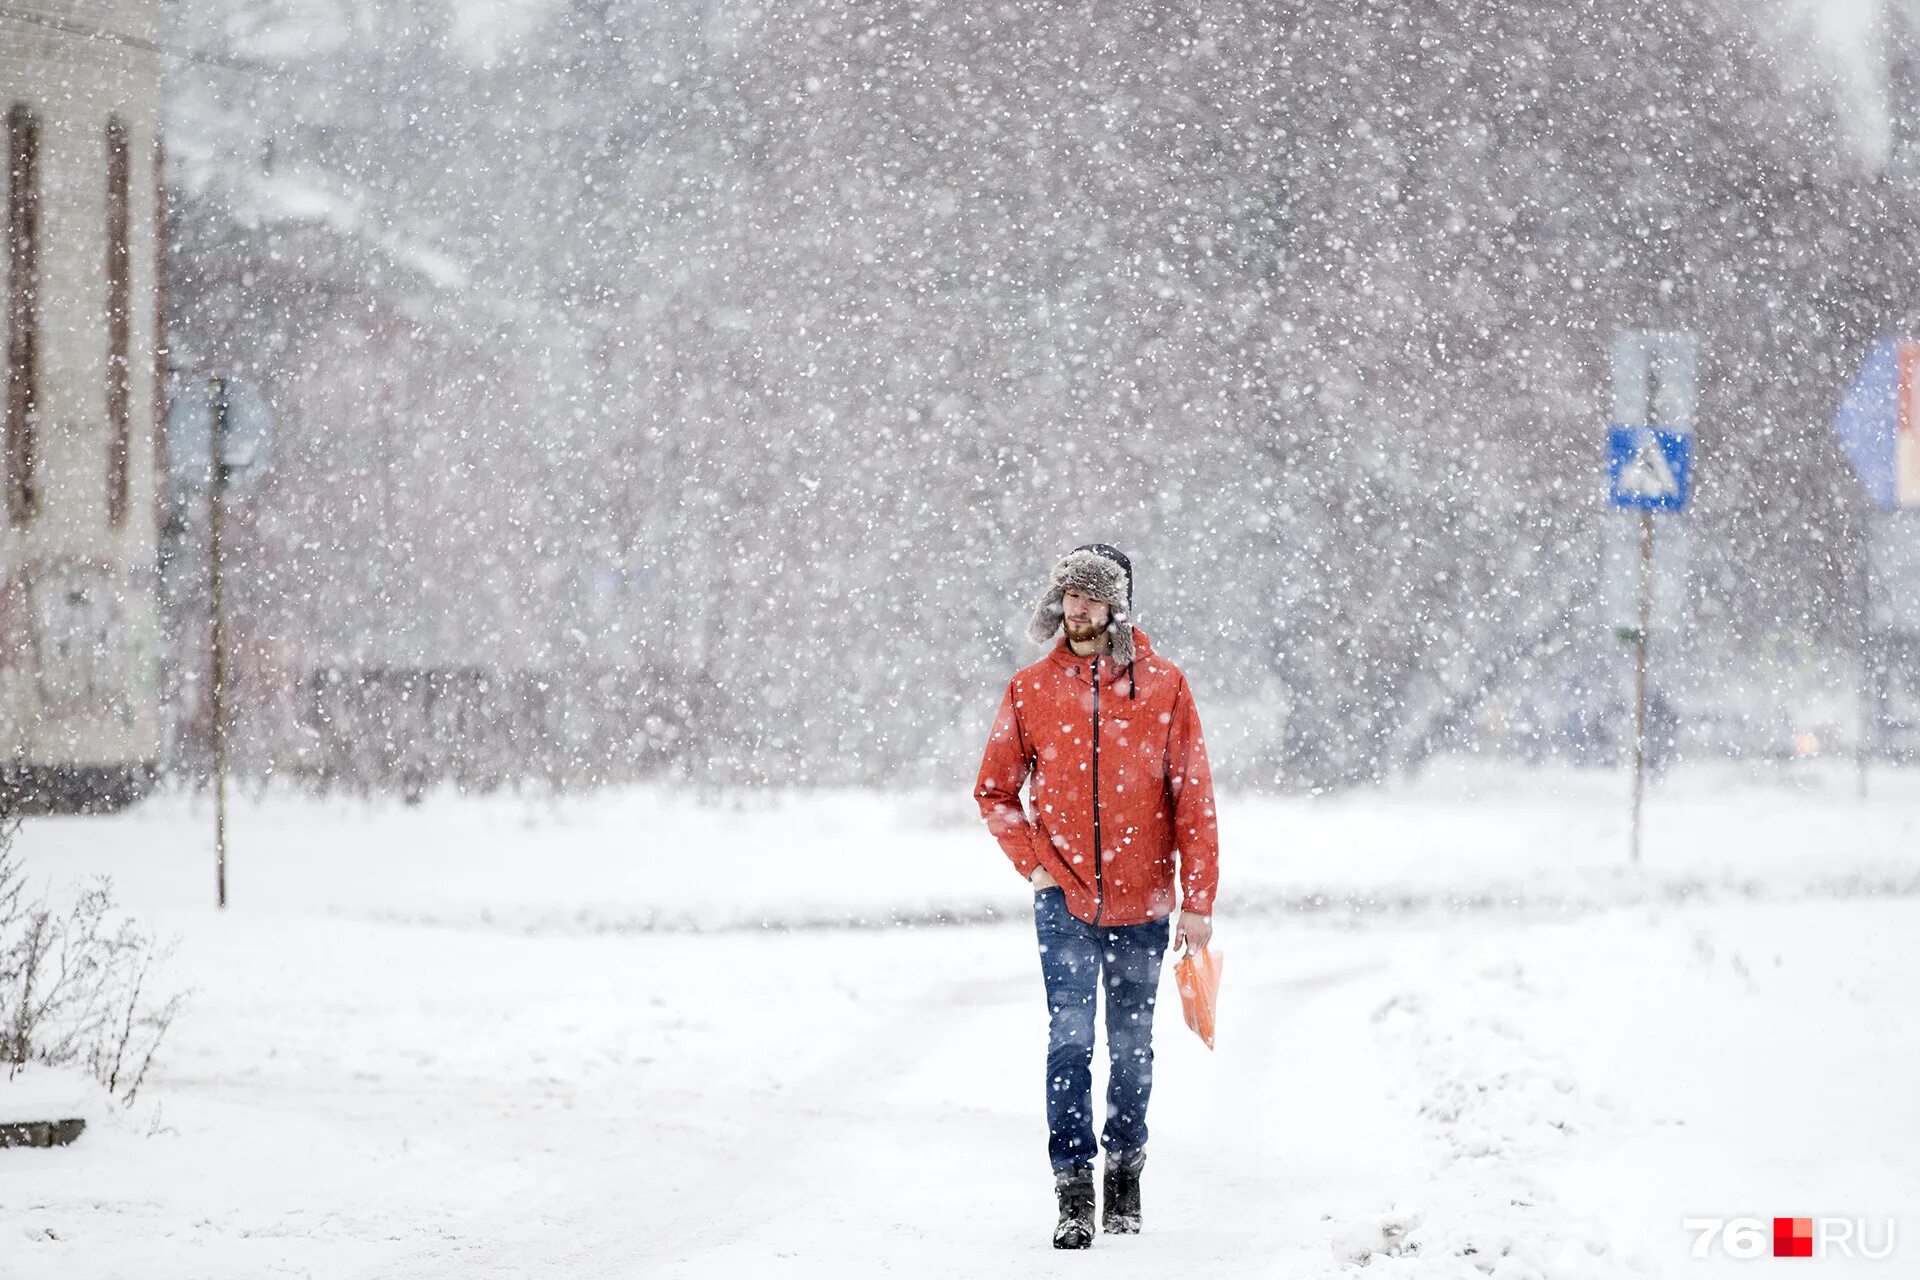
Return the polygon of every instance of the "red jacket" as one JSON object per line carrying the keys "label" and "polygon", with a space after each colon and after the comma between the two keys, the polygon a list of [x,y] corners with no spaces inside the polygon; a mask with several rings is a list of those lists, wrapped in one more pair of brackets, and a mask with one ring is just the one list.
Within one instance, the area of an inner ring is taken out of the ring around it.
{"label": "red jacket", "polygon": [[[1129,671],[1104,655],[1086,659],[1074,654],[1063,637],[1049,654],[1012,677],[987,744],[974,794],[987,824],[1023,878],[1044,865],[1062,887],[1071,914],[1091,924],[1134,925],[1165,917],[1173,910],[1176,854],[1183,910],[1211,914],[1217,878],[1218,835],[1210,772],[1190,686],[1175,664],[1154,655],[1147,635],[1135,627],[1136,660],[1130,687]],[[1021,789],[1032,776],[1032,817],[1022,806]]]}

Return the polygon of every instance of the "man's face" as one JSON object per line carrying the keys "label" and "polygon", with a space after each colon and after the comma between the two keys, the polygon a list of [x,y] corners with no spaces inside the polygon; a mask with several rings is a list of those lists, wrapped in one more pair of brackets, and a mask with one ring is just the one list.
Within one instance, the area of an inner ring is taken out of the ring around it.
{"label": "man's face", "polygon": [[1104,632],[1109,620],[1109,605],[1070,588],[1062,597],[1064,631],[1069,641],[1079,643],[1091,641]]}

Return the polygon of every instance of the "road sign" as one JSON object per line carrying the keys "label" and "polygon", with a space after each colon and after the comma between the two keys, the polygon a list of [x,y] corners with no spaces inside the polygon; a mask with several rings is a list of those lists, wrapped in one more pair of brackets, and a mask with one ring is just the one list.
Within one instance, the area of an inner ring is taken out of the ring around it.
{"label": "road sign", "polygon": [[1626,330],[1616,335],[1613,352],[1613,422],[1654,424],[1666,428],[1689,432],[1694,429],[1697,398],[1697,345],[1693,334],[1684,331]]}
{"label": "road sign", "polygon": [[1885,338],[1874,343],[1834,417],[1834,428],[1873,504],[1883,510],[1920,508],[1920,340]]}
{"label": "road sign", "polygon": [[1629,510],[1674,512],[1684,510],[1690,498],[1697,385],[1697,346],[1693,334],[1684,331],[1630,330],[1617,334],[1613,348],[1613,416],[1609,434],[1609,495],[1612,506]]}
{"label": "road sign", "polygon": [[1868,622],[1873,631],[1920,637],[1920,514],[1901,511],[1869,514],[1864,531],[1867,555]]}
{"label": "road sign", "polygon": [[[1640,532],[1643,513],[1629,509],[1608,509],[1601,514],[1598,621],[1606,635],[1617,635],[1640,628],[1639,608],[1641,563]],[[1694,570],[1690,531],[1685,520],[1664,522],[1654,545],[1651,563],[1644,567],[1649,574],[1650,612],[1661,638],[1675,653],[1690,643],[1696,622],[1692,595]]]}
{"label": "road sign", "polygon": [[1653,427],[1613,425],[1609,432],[1609,500],[1614,507],[1651,511],[1679,511],[1685,508],[1690,497],[1694,433]]}
{"label": "road sign", "polygon": [[1866,563],[1861,595],[1868,627],[1861,659],[1861,716],[1858,745],[1861,796],[1866,796],[1868,760],[1887,751],[1895,735],[1889,710],[1891,695],[1906,664],[1896,659],[1920,632],[1920,528],[1914,511],[1920,511],[1920,341],[1884,337],[1873,344],[1834,416],[1833,427],[1874,508],[1865,525]]}
{"label": "road sign", "polygon": [[[169,489],[182,492],[204,490],[212,481],[211,450],[215,391],[212,378],[194,377],[185,380],[171,392],[168,407],[166,437]],[[226,379],[227,415],[224,455],[229,483],[243,489],[257,480],[267,467],[274,424],[273,411],[256,386],[238,379]]]}

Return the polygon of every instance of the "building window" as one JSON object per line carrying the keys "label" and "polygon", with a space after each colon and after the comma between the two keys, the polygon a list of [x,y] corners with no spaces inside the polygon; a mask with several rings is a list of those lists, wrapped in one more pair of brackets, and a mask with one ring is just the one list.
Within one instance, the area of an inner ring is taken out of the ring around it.
{"label": "building window", "polygon": [[130,350],[131,292],[130,259],[131,159],[126,126],[118,116],[108,118],[106,133],[106,275],[107,291],[106,332],[107,336],[106,399],[109,440],[107,463],[108,521],[117,528],[125,520],[129,482],[131,387]]}
{"label": "building window", "polygon": [[8,189],[7,194],[6,367],[6,396],[4,437],[6,501],[9,518],[16,524],[29,520],[38,508],[35,468],[39,358],[38,256],[40,211],[39,122],[27,105],[15,103],[7,114]]}

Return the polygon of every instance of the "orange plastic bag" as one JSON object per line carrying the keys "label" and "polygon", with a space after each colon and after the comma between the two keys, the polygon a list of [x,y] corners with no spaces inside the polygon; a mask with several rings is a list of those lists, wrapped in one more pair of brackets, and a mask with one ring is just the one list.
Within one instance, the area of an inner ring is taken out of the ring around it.
{"label": "orange plastic bag", "polygon": [[1196,952],[1190,947],[1176,964],[1175,976],[1182,1002],[1184,1016],[1188,1026],[1195,1031],[1210,1049],[1214,1048],[1216,1007],[1223,957],[1211,954],[1205,947]]}

